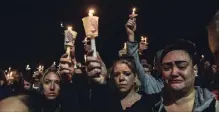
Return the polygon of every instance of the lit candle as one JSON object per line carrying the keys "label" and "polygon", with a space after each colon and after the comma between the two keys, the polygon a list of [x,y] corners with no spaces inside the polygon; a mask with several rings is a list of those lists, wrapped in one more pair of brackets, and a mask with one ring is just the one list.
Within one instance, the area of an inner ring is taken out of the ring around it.
{"label": "lit candle", "polygon": [[130,18],[134,18],[139,15],[137,14],[136,13],[136,8],[134,8],[133,7],[132,12],[129,16]]}
{"label": "lit candle", "polygon": [[93,13],[96,12],[92,9],[90,9],[88,14],[89,16],[93,16]]}
{"label": "lit candle", "polygon": [[87,37],[85,37],[84,41],[87,45],[88,39],[87,41]]}
{"label": "lit candle", "polygon": [[69,25],[68,30],[71,31],[72,29],[71,25],[70,27]]}
{"label": "lit candle", "polygon": [[39,64],[38,71],[41,71],[42,70],[42,66],[40,65]]}
{"label": "lit candle", "polygon": [[64,27],[62,21],[60,25],[62,26],[60,27]]}
{"label": "lit candle", "polygon": [[9,75],[9,79],[13,79],[13,75],[12,77],[13,72],[10,72]]}
{"label": "lit candle", "polygon": [[42,66],[42,72],[44,70],[44,66]]}
{"label": "lit candle", "polygon": [[86,55],[84,55],[84,59],[86,63]]}
{"label": "lit candle", "polygon": [[146,45],[147,43],[147,37],[142,36],[141,39],[141,41],[145,43]]}
{"label": "lit candle", "polygon": [[56,64],[55,60],[53,63],[54,67]]}
{"label": "lit candle", "polygon": [[29,65],[27,65],[26,68],[26,70],[30,70],[31,69]]}
{"label": "lit candle", "polygon": [[147,37],[145,37],[144,40],[145,44],[147,44]]}
{"label": "lit candle", "polygon": [[70,59],[70,48],[74,46],[75,41],[77,34],[78,33],[72,30],[72,26],[68,26],[67,29],[66,31],[65,29],[65,39],[64,44],[66,47],[66,52],[68,56],[67,58]]}
{"label": "lit candle", "polygon": [[142,35],[141,37],[141,41],[144,41],[144,37]]}
{"label": "lit candle", "polygon": [[124,48],[122,49],[126,50],[127,48],[127,43],[124,43]]}
{"label": "lit candle", "polygon": [[85,17],[82,19],[85,32],[86,36],[86,37],[91,38],[90,43],[91,41],[91,48],[93,51],[93,56],[95,57],[97,56],[96,52],[96,48],[95,39],[98,35],[98,21],[99,17],[92,15],[96,12],[94,11],[96,10],[90,9],[87,17]]}
{"label": "lit candle", "polygon": [[136,10],[136,8],[133,8],[132,11],[133,16],[134,15]]}

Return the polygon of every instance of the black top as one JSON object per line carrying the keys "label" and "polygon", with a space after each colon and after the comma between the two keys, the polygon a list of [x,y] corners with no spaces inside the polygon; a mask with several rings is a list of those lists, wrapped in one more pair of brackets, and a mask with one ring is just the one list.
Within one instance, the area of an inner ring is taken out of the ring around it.
{"label": "black top", "polygon": [[97,112],[101,111],[104,112],[120,112],[124,111],[133,112],[148,112],[152,111],[151,108],[155,105],[156,101],[154,101],[154,99],[152,95],[148,95],[144,94],[140,95],[142,96],[141,99],[136,102],[130,107],[123,110],[119,96],[117,92],[109,87],[108,85],[96,85],[91,88],[92,95],[91,96],[91,103],[92,111]]}

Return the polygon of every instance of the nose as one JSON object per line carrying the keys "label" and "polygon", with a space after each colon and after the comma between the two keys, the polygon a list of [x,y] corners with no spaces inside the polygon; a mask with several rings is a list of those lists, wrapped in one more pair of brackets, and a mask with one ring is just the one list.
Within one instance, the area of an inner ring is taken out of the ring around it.
{"label": "nose", "polygon": [[171,74],[173,76],[178,76],[178,68],[174,66],[173,66]]}
{"label": "nose", "polygon": [[50,90],[54,90],[55,88],[55,84],[53,83],[51,83],[50,88]]}
{"label": "nose", "polygon": [[119,81],[124,81],[124,75],[122,74],[120,74],[119,79]]}

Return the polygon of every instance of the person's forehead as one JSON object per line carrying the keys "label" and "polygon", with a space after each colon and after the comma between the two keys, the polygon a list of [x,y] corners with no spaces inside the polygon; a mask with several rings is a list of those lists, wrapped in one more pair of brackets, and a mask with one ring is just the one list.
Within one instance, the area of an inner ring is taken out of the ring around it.
{"label": "person's forehead", "polygon": [[24,79],[24,83],[31,83],[29,81],[25,80]]}
{"label": "person's forehead", "polygon": [[127,64],[123,63],[117,63],[114,68],[114,71],[121,71],[126,70],[130,70],[130,69]]}
{"label": "person's forehead", "polygon": [[44,78],[44,79],[55,80],[60,80],[60,79],[57,74],[53,72],[49,72]]}
{"label": "person's forehead", "polygon": [[164,57],[162,61],[162,63],[172,62],[177,61],[190,61],[191,59],[189,55],[186,51],[182,50],[175,50],[168,52]]}

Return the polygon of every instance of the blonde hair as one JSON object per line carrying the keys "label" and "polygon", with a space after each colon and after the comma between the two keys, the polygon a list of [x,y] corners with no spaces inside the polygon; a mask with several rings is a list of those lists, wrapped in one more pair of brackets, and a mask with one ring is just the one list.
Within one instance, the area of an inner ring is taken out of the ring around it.
{"label": "blonde hair", "polygon": [[44,78],[51,72],[55,73],[60,79],[61,83],[62,81],[62,79],[59,73],[55,67],[48,67],[50,68],[46,69],[44,73],[43,74],[43,75],[40,80],[40,91],[42,91],[43,90]]}
{"label": "blonde hair", "polygon": [[114,68],[116,65],[116,64],[120,63],[125,64],[130,68],[135,77],[135,85],[134,83],[135,87],[134,88],[136,92],[138,92],[141,86],[141,83],[137,75],[136,66],[134,62],[134,60],[129,61],[131,60],[121,59],[119,60],[117,60],[114,64],[111,69],[110,76],[111,79],[113,79],[113,74],[114,76],[113,72]]}

